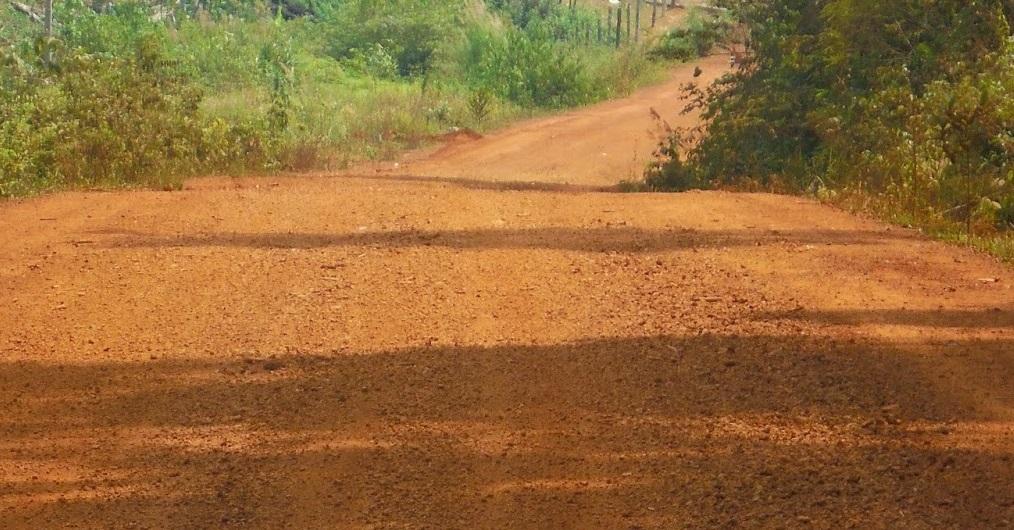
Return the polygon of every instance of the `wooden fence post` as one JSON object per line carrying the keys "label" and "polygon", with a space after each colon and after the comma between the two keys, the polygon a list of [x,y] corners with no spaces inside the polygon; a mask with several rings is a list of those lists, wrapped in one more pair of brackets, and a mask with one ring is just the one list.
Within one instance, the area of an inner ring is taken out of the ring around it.
{"label": "wooden fence post", "polygon": [[654,28],[656,23],[657,13],[657,0],[652,1],[652,12],[651,27]]}
{"label": "wooden fence post", "polygon": [[616,38],[615,45],[617,49],[620,47],[622,38],[622,7],[617,7],[616,28],[615,27]]}
{"label": "wooden fence post", "polygon": [[53,36],[54,17],[53,8],[53,0],[46,0],[44,8],[44,30],[47,41],[45,47],[45,60],[48,65],[52,65],[53,59],[52,45],[51,40]]}
{"label": "wooden fence post", "polygon": [[631,9],[630,0],[627,0],[626,5],[626,37],[628,44],[631,39]]}
{"label": "wooden fence post", "polygon": [[611,42],[612,35],[613,21],[613,14],[612,7],[610,6],[607,13],[606,36],[605,42]]}
{"label": "wooden fence post", "polygon": [[636,0],[635,28],[635,32],[634,39],[635,37],[635,42],[639,41],[640,31],[640,20],[641,8],[642,0]]}

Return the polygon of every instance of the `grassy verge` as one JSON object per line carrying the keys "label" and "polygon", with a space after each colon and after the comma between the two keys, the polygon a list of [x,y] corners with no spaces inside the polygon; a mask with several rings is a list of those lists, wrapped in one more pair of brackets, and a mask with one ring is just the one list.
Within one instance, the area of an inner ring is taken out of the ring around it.
{"label": "grassy verge", "polygon": [[42,35],[41,26],[18,12],[0,9],[0,197],[21,196],[63,188],[136,186],[174,188],[190,175],[341,168],[361,160],[386,159],[455,129],[490,130],[519,119],[621,96],[660,77],[664,65],[648,58],[645,48],[629,42],[618,48],[598,36],[598,11],[547,0],[396,0],[380,3],[364,0],[320,0],[311,4],[286,1],[182,5],[169,13],[160,4],[128,0],[98,9],[72,0],[55,1],[57,25],[53,36]]}
{"label": "grassy verge", "polygon": [[927,216],[925,212],[882,198],[874,197],[867,193],[818,193],[817,199],[842,208],[850,212],[873,216],[889,223],[904,227],[917,229],[928,236],[954,244],[966,246],[993,256],[1003,262],[1014,263],[1014,233],[1010,230],[999,230],[992,224],[980,222],[972,225],[971,232],[966,224],[942,215]]}

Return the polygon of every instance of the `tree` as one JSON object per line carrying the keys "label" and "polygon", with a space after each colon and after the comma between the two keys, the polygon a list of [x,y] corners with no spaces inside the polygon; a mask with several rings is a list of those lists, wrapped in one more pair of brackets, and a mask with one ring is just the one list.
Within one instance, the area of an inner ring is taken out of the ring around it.
{"label": "tree", "polygon": [[1014,96],[1010,67],[1014,43],[1007,15],[1012,10],[1009,0],[896,0],[716,0],[732,11],[737,23],[748,30],[747,60],[735,71],[706,89],[696,88],[688,93],[691,108],[703,108],[704,126],[696,131],[674,131],[674,138],[688,149],[673,160],[674,149],[666,150],[672,170],[656,166],[652,175],[679,175],[678,182],[708,186],[749,183],[800,190],[825,188],[873,194],[898,211],[904,204],[913,217],[960,219],[968,229],[1014,198],[1014,118],[1008,109]]}

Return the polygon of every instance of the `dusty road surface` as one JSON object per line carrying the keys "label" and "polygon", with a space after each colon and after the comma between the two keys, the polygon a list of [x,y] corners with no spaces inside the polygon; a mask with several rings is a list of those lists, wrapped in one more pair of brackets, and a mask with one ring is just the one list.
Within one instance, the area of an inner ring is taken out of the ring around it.
{"label": "dusty road surface", "polygon": [[[475,180],[480,186],[489,182],[550,184],[542,189],[567,189],[557,184],[571,184],[570,191],[588,191],[615,186],[619,181],[639,179],[656,148],[661,129],[652,112],[672,126],[693,125],[697,119],[693,116],[682,116],[680,110],[686,105],[679,100],[683,85],[690,82],[708,84],[726,71],[729,63],[727,55],[715,55],[695,65],[678,69],[667,83],[640,91],[629,97],[554,117],[533,120],[477,140],[463,134],[420,160],[410,157],[408,162],[402,161],[396,169],[387,164],[381,168],[401,174],[454,179],[465,186]],[[701,75],[695,79],[692,72],[697,65],[702,69]]]}
{"label": "dusty road surface", "polygon": [[648,107],[670,105],[674,86],[691,76],[684,68],[664,87],[448,148],[394,170],[325,177],[198,180],[180,192],[64,193],[0,206],[0,528],[546,528],[603,529],[713,527],[1004,528],[1014,522],[1014,272],[991,259],[795,197],[720,193],[645,195],[594,191],[629,175],[647,156]]}

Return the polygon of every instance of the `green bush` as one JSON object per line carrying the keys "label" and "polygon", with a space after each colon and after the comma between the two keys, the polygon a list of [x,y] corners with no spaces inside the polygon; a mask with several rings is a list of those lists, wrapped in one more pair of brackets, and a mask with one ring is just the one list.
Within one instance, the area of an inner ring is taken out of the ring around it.
{"label": "green bush", "polygon": [[109,57],[128,57],[134,55],[140,46],[154,39],[164,41],[168,36],[165,26],[152,20],[150,6],[139,1],[111,2],[103,13],[98,13],[82,4],[70,3],[56,4],[60,7],[56,13],[57,19],[67,21],[61,28],[60,37],[64,46],[69,49],[77,50],[81,53]]}
{"label": "green bush", "polygon": [[707,88],[687,92],[690,108],[703,109],[704,126],[694,131],[674,131],[674,136],[695,137],[680,157],[661,156],[645,178],[666,184],[660,175],[681,175],[674,187],[696,182],[702,187],[731,186],[814,192],[869,209],[889,219],[921,226],[941,235],[959,230],[984,234],[1009,228],[1010,205],[1014,190],[1014,37],[1008,20],[1009,4],[1001,0],[968,3],[959,0],[880,2],[869,0],[766,0],[748,3],[721,0],[749,31],[749,63]]}
{"label": "green bush", "polygon": [[209,3],[154,4],[142,1],[83,3],[78,0],[56,1],[57,34],[52,39],[39,39],[41,26],[9,9],[0,10],[0,195],[9,196],[68,186],[145,185],[170,188],[192,173],[339,167],[360,159],[385,158],[439,136],[454,128],[490,128],[543,109],[583,104],[631,90],[657,72],[639,47],[614,48],[590,42],[596,13],[547,0],[394,0],[386,3],[363,0],[231,0]]}
{"label": "green bush", "polygon": [[196,110],[202,94],[186,77],[180,76],[166,59],[157,40],[141,41],[134,58],[109,58],[71,51],[57,56],[52,67],[41,54],[16,63],[9,60],[3,68],[7,82],[0,103],[0,115],[4,118],[0,133],[2,145],[16,147],[0,151],[1,193],[8,195],[39,187],[128,183],[169,187],[192,170],[202,145],[202,131]]}
{"label": "green bush", "polygon": [[689,15],[685,26],[674,28],[668,31],[658,40],[650,51],[650,55],[655,58],[671,60],[684,61],[709,55],[716,46],[726,40],[733,28],[733,23],[728,16],[710,14],[699,8],[692,8]]}
{"label": "green bush", "polygon": [[1014,196],[1010,196],[1004,198],[1002,203],[997,204],[999,207],[996,212],[996,223],[998,228],[1004,230],[1014,230]]}
{"label": "green bush", "polygon": [[490,90],[502,98],[526,106],[557,108],[581,104],[592,100],[595,95],[587,69],[578,56],[569,49],[556,45],[552,40],[541,36],[515,30],[485,38],[481,44],[472,46],[484,47],[477,63],[473,65],[468,75],[475,86]]}
{"label": "green bush", "polygon": [[361,58],[384,54],[390,57],[396,65],[397,73],[404,77],[424,75],[430,71],[440,48],[456,26],[464,3],[459,1],[395,0],[376,2],[369,0],[349,0],[341,4],[328,15],[328,49],[333,57],[343,60],[364,60]]}
{"label": "green bush", "polygon": [[655,158],[645,173],[645,187],[650,191],[684,191],[706,187],[707,183],[701,179],[700,174],[682,157],[690,142],[680,134],[673,134],[664,138],[654,154]]}

